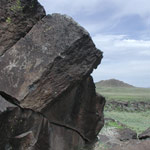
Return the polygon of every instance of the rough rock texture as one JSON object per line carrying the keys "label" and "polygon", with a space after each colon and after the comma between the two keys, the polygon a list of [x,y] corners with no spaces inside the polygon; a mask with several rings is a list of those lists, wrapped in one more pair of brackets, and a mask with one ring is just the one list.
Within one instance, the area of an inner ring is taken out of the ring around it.
{"label": "rough rock texture", "polygon": [[[0,89],[13,96],[20,100],[26,101],[23,105],[39,111],[45,108],[45,101],[51,101],[70,86],[74,84],[78,83],[88,76],[89,76],[93,69],[99,64],[102,57],[101,52],[96,49],[90,37],[86,31],[81,27],[76,24],[73,20],[62,15],[55,14],[44,17],[39,23],[35,25],[29,33],[10,49],[6,52],[4,56],[0,60],[1,64],[0,77],[0,83],[1,81]],[[34,102],[30,100],[30,97],[34,98],[36,94]],[[43,99],[40,103],[39,99]]]}
{"label": "rough rock texture", "polygon": [[[96,136],[103,125],[103,108],[105,101],[103,97],[96,95],[95,87],[90,74],[97,66],[100,62],[102,58],[102,53],[96,49],[88,33],[80,26],[70,18],[64,15],[54,14],[45,17],[35,25],[27,35],[19,41],[0,58],[1,67],[0,65],[0,90],[5,92],[21,101],[21,107],[28,108],[43,113],[50,121],[54,121],[61,124],[75,128],[91,141]],[[91,120],[93,124],[90,124]]]}
{"label": "rough rock texture", "polygon": [[140,134],[138,136],[139,139],[150,139],[150,128],[149,128]]}
{"label": "rough rock texture", "polygon": [[98,140],[95,141],[95,143],[88,145],[87,146],[85,150],[149,150],[150,148],[150,138],[148,138],[148,135],[149,129],[142,133],[143,135],[141,139],[138,139],[137,137],[137,133],[134,131],[128,128],[127,127],[127,126],[113,119],[109,118],[105,118],[105,125],[101,132],[100,132],[98,136]]}
{"label": "rough rock texture", "polygon": [[3,150],[7,149],[16,150],[75,150],[79,149],[83,146],[84,142],[84,141],[80,135],[75,131],[71,129],[51,123],[45,118],[40,114],[28,109],[21,109],[17,108],[13,110],[5,112],[1,115],[0,116],[0,132],[1,130],[0,139],[0,149]]}
{"label": "rough rock texture", "polygon": [[132,139],[137,139],[137,133],[134,131],[128,128],[124,128],[124,129],[118,131],[119,135],[119,140],[122,141],[126,141]]}
{"label": "rough rock texture", "polygon": [[8,110],[9,108],[14,107],[18,107],[16,106],[11,103],[7,101],[0,95],[0,113],[1,113]]}
{"label": "rough rock texture", "polygon": [[150,148],[150,140],[139,141],[137,140],[129,140],[131,141],[124,142],[115,146],[115,145],[110,148],[106,149],[109,150],[149,150]]}
{"label": "rough rock texture", "polygon": [[92,77],[90,75],[94,69],[98,66],[102,58],[102,52],[96,48],[90,36],[86,30],[80,26],[71,18],[65,15],[55,14],[45,16],[45,12],[42,6],[35,0],[24,1],[26,0],[6,1],[2,0],[0,3],[0,15],[2,16],[0,20],[0,36],[0,66],[0,119],[0,148],[4,149],[27,150],[25,149],[40,150],[79,150],[84,144],[84,142],[90,142],[95,139],[97,135],[103,126],[104,122],[103,115],[103,109],[105,102],[104,97],[96,94],[95,87]]}
{"label": "rough rock texture", "polygon": [[75,128],[87,138],[92,141],[97,135],[102,127],[104,122],[103,117],[103,109],[105,100],[102,96],[98,95],[95,94],[95,87],[93,82],[92,77],[89,77],[78,85],[77,85],[70,89],[61,96],[58,100],[58,101],[53,104],[47,109],[43,112],[47,117],[49,120]]}
{"label": "rough rock texture", "polygon": [[3,55],[5,51],[6,51],[12,46],[21,38],[25,36],[27,32],[31,29],[33,25],[37,23],[41,18],[45,16],[45,12],[43,8],[37,1],[38,0],[0,0],[0,55]]}

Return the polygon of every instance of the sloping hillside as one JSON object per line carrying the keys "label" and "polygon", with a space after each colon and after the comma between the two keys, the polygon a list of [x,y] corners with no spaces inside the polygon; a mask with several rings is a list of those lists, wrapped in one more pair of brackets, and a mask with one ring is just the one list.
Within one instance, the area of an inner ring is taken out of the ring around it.
{"label": "sloping hillside", "polygon": [[114,79],[109,79],[111,80],[103,80],[99,82],[96,83],[96,89],[97,93],[99,93],[105,97],[107,101],[108,100],[125,101],[150,101],[150,88],[142,88],[136,87],[118,80]]}
{"label": "sloping hillside", "polygon": [[130,88],[135,87],[127,83],[125,83],[122,81],[121,81],[114,79],[110,79],[108,80],[101,80],[101,81],[96,83],[96,86],[105,87],[125,87],[127,88],[132,87]]}

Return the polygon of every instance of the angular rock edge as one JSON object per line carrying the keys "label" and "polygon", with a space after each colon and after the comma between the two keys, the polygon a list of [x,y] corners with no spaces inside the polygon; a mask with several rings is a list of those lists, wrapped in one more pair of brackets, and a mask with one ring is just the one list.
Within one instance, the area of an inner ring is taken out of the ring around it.
{"label": "angular rock edge", "polygon": [[16,42],[27,34],[33,26],[35,24],[40,20],[46,15],[45,12],[44,8],[36,1],[38,0],[27,0],[29,1],[23,0],[10,0],[4,1],[6,0],[1,0],[0,3],[0,28],[1,26],[0,31],[0,56],[3,56],[6,51],[13,46]]}
{"label": "angular rock edge", "polygon": [[[0,87],[1,95],[8,101],[18,106],[23,110],[29,109],[36,113],[40,113],[46,117],[49,122],[71,129],[80,135],[86,141],[91,141],[95,139],[98,133],[103,126],[104,122],[103,115],[103,111],[105,100],[102,96],[96,94],[92,77],[90,75],[101,61],[103,53],[96,49],[95,46],[86,30],[80,26],[71,18],[67,16],[58,14],[54,14],[46,16],[33,26],[34,24],[22,39],[16,38],[17,40],[16,44],[11,42],[11,38],[7,38],[6,50],[0,48],[2,51],[2,55],[0,58],[1,67],[0,65]],[[34,135],[27,132],[27,138],[33,138],[31,141],[34,141]],[[30,127],[35,126],[31,122],[26,122]],[[28,139],[23,139],[24,143],[28,143]],[[42,10],[41,16],[44,16],[43,9],[39,8]],[[17,131],[13,133],[16,136]],[[16,35],[14,31],[14,39]],[[6,112],[10,112],[9,108]],[[73,134],[71,139],[74,139]],[[35,16],[33,14],[33,21]],[[34,10],[37,10],[39,6]],[[5,129],[4,125],[2,129]],[[2,47],[4,46],[0,43]]]}

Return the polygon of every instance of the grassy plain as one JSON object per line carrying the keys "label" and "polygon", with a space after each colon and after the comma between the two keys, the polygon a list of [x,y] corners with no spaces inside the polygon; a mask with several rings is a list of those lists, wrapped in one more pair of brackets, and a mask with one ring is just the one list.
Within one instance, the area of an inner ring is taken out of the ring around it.
{"label": "grassy plain", "polygon": [[105,111],[104,114],[105,112],[105,117],[111,118],[116,120],[122,123],[123,124],[124,124],[129,128],[135,130],[138,134],[144,131],[148,128],[150,127],[150,111],[142,112],[129,112],[121,111],[123,112],[113,111]]}
{"label": "grassy plain", "polygon": [[[140,102],[138,101],[150,102],[150,88],[145,88],[127,87],[102,87],[97,84],[96,85],[96,91],[105,97],[107,101],[112,101],[112,100],[124,102],[130,101],[128,102]],[[136,112],[138,111],[133,112],[121,111],[112,110],[112,111],[104,111],[105,117],[114,119],[120,122],[130,128],[134,130],[138,133],[140,133],[150,127],[150,110],[142,111]]]}
{"label": "grassy plain", "polygon": [[96,91],[102,95],[108,100],[124,101],[149,101],[150,103],[150,88],[131,88],[119,87],[121,88],[117,87],[101,87],[98,85],[96,85]]}

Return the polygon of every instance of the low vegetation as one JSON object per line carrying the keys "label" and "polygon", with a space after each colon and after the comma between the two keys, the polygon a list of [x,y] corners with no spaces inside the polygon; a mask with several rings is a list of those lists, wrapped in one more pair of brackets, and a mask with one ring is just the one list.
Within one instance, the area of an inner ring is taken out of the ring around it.
{"label": "low vegetation", "polygon": [[150,88],[133,88],[119,87],[121,88],[117,87],[100,87],[100,85],[96,84],[96,90],[97,92],[102,94],[107,100],[125,101],[150,101]]}
{"label": "low vegetation", "polygon": [[16,0],[16,4],[12,6],[11,5],[11,9],[13,12],[22,11],[23,9],[23,7],[21,5],[21,1],[20,0]]}
{"label": "low vegetation", "polygon": [[11,18],[9,17],[7,17],[6,21],[9,25],[11,22]]}
{"label": "low vegetation", "polygon": [[[113,106],[110,106],[113,105],[113,103],[109,106],[110,102],[114,101],[124,103],[135,103],[135,101],[138,105],[140,102],[149,103],[150,103],[150,88],[138,88],[128,84],[121,81],[113,80],[107,80],[107,82],[103,81],[103,82],[96,83],[96,91],[105,97],[107,101],[107,105],[105,109],[105,117],[114,119],[120,122],[130,128],[134,130],[138,133],[140,133],[150,127],[150,110],[148,109],[138,108],[140,105],[137,107],[137,111],[135,108],[131,109],[132,105],[126,107],[129,107],[129,109],[125,108],[126,109],[121,109],[116,107],[116,109],[115,110]],[[118,126],[113,123],[111,124],[108,125],[110,126]],[[121,84],[120,86],[119,88],[119,84]]]}
{"label": "low vegetation", "polygon": [[[105,111],[105,117],[111,118],[117,120],[128,127],[129,128],[135,130],[138,134],[144,131],[148,128],[150,127],[150,111],[142,112],[124,112],[126,111],[119,113],[121,112],[115,111]],[[113,123],[114,124],[109,124],[109,126],[113,126],[114,127],[119,128],[121,127],[117,125]]]}
{"label": "low vegetation", "polygon": [[[125,127],[123,126],[118,123],[114,121],[110,121],[106,123],[105,124],[105,128],[112,127],[119,129],[123,129]],[[111,116],[106,116],[109,117]]]}

